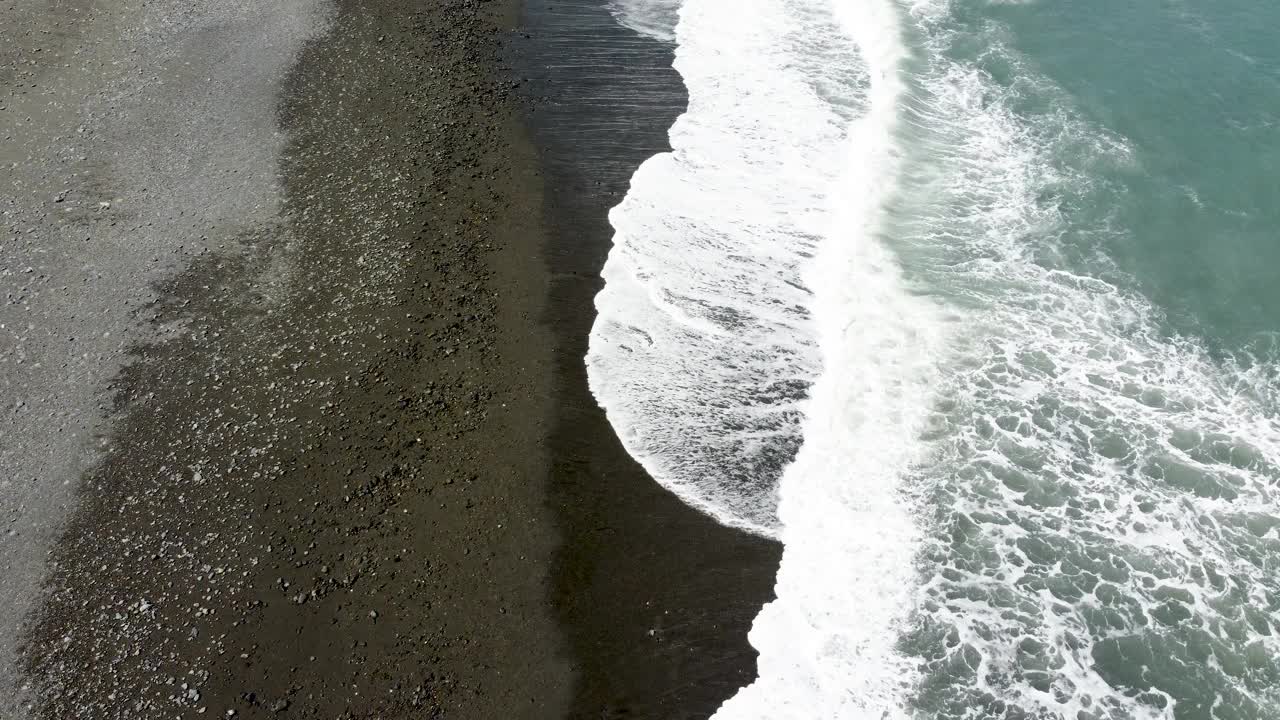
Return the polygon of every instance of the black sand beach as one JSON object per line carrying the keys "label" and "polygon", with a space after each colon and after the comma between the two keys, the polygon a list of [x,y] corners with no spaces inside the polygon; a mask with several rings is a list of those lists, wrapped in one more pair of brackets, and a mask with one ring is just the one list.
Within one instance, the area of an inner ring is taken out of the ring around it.
{"label": "black sand beach", "polygon": [[[599,3],[479,2],[339,2],[283,74],[273,112],[281,154],[267,182],[279,183],[279,206],[212,218],[170,211],[184,241],[166,271],[140,277],[121,371],[103,380],[99,442],[87,470],[43,470],[45,483],[74,472],[71,510],[41,516],[51,545],[42,595],[23,625],[20,675],[5,704],[17,718],[241,717],[398,718],[706,717],[755,671],[745,632],[771,587],[778,552],[772,544],[716,525],[663,491],[625,454],[586,387],[582,358],[610,233],[604,213],[621,197],[633,167],[665,144],[665,129],[682,102],[667,49],[612,26]],[[165,84],[203,83],[185,71],[192,59],[236,53],[226,27],[213,24],[185,51],[158,59]],[[131,20],[129,7],[64,28],[63,48],[79,47]],[[83,212],[64,232],[77,233],[128,203],[68,196]],[[217,134],[192,140],[183,173],[202,179],[201,153],[216,154],[227,140]],[[142,236],[152,231],[142,213],[116,218]],[[106,189],[117,166],[104,159],[92,176]],[[226,176],[264,172],[247,158]],[[237,104],[227,103],[228,137],[235,137]],[[30,386],[6,364],[6,387]],[[609,101],[627,94],[646,114]]]}

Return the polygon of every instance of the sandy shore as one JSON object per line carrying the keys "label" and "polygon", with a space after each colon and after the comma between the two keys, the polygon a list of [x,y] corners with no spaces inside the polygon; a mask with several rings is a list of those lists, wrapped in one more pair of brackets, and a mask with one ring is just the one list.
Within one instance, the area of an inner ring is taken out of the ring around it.
{"label": "sandy shore", "polygon": [[511,86],[491,72],[499,8],[458,0],[413,12],[395,3],[343,3],[281,83],[278,211],[193,260],[184,271],[163,281],[143,313],[156,339],[133,347],[130,363],[112,384],[117,411],[109,446],[84,481],[80,502],[52,556],[49,593],[34,617],[22,662],[44,718],[170,717],[172,713],[345,717],[398,716],[439,709],[452,717],[547,717],[559,714],[571,680],[538,568],[549,568],[555,533],[541,496],[546,460],[539,428],[549,419],[547,341],[536,321],[543,290],[540,274],[539,189],[531,153],[503,100]]}
{"label": "sandy shore", "polygon": [[[745,629],[770,590],[776,547],[713,524],[660,489],[627,457],[587,391],[581,360],[609,232],[604,218],[636,164],[664,143],[664,116],[683,101],[675,94],[607,148],[583,86],[609,92],[596,73],[550,76],[616,45],[597,3],[528,4],[477,0],[197,4],[106,2],[53,5],[24,0],[0,18],[10,49],[1,57],[3,166],[15,194],[5,200],[0,385],[6,391],[3,542],[3,717],[78,718],[224,717],[407,718],[704,717],[754,671]],[[639,62],[669,65],[668,49],[637,45],[610,61],[621,78]],[[670,70],[654,91],[672,92]],[[575,131],[591,149],[571,151]]]}

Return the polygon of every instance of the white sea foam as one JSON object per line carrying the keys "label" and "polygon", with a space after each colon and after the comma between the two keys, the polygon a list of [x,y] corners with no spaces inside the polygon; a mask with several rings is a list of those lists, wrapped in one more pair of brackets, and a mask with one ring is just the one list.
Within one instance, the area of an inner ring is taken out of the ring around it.
{"label": "white sea foam", "polygon": [[[828,190],[847,169],[844,145],[849,125],[842,114],[858,102],[859,84],[839,81],[857,66],[855,50],[829,17],[813,16],[803,2],[699,0],[682,8],[676,65],[689,89],[689,108],[671,129],[672,152],[652,157],[635,173],[628,196],[609,216],[615,229],[614,247],[603,272],[607,285],[595,300],[599,312],[587,360],[591,387],[630,452],[658,479],[691,503],[725,522],[765,534],[776,533],[776,479],[798,448],[805,390],[818,372],[818,352],[810,310],[813,294],[801,275],[832,222]],[[845,56],[824,76],[820,58],[802,49],[811,46]]]}
{"label": "white sea foam", "polygon": [[[588,360],[593,389],[631,450],[664,484],[725,522],[780,536],[786,548],[777,583],[778,599],[757,619],[751,640],[761,650],[760,679],[724,707],[721,717],[851,717],[896,712],[914,674],[894,648],[911,597],[916,528],[896,486],[920,444],[914,440],[928,408],[927,385],[941,330],[930,304],[903,291],[895,264],[875,238],[883,199],[892,191],[898,161],[894,135],[901,92],[899,26],[893,6],[877,0],[831,4],[801,0],[688,0],[681,11],[676,65],[690,91],[689,111],[672,130],[673,153],[656,157],[638,170],[629,196],[610,217],[617,231]],[[782,477],[780,507],[773,490],[782,451],[799,441],[800,410],[805,408],[804,447]],[[815,381],[806,407],[795,392]],[[785,395],[767,389],[781,379],[787,383]],[[759,445],[739,441],[744,427]],[[761,464],[754,453],[762,448],[772,453]]]}
{"label": "white sea foam", "polygon": [[812,304],[823,371],[813,386],[801,451],[781,479],[779,512],[784,550],[776,587],[777,597],[754,623],[750,641],[760,652],[758,679],[725,704],[716,717],[733,720],[751,718],[904,718],[906,697],[919,679],[914,664],[895,648],[911,605],[919,534],[914,515],[899,489],[902,476],[921,455],[919,437],[927,414],[934,367],[945,333],[938,311],[929,302],[905,292],[896,263],[879,241],[884,203],[893,194],[900,167],[897,126],[904,87],[899,74],[905,56],[896,8],[886,1],[856,0],[830,5],[842,29],[856,44],[870,74],[864,110],[851,122],[842,153],[844,172],[827,189],[831,218],[807,276],[814,293]]}
{"label": "white sea foam", "polygon": [[775,600],[758,617],[750,639],[760,652],[760,678],[724,705],[721,718],[1171,718],[1205,699],[1244,718],[1280,713],[1279,565],[1280,428],[1273,366],[1214,360],[1195,341],[1165,334],[1159,313],[1099,257],[1080,257],[1085,240],[1122,232],[1103,213],[1086,223],[1072,208],[1105,205],[1118,189],[1098,184],[1134,158],[1126,144],[1071,115],[1070,102],[1008,48],[999,25],[959,21],[948,2],[925,0],[901,7],[888,0],[686,0],[677,31],[678,67],[690,91],[690,110],[672,130],[673,153],[646,162],[612,220],[617,231],[588,360],[593,389],[629,449],[660,482],[723,521],[780,538],[785,547]]}
{"label": "white sea foam", "polygon": [[678,12],[684,0],[611,0],[608,6],[613,15],[621,25],[632,29],[641,34],[666,43],[674,43]]}
{"label": "white sea foam", "polygon": [[[912,702],[930,717],[1002,717],[1010,707],[1038,717],[1173,718],[1174,708],[1210,698],[1244,717],[1263,717],[1280,709],[1275,680],[1280,647],[1270,620],[1280,586],[1268,568],[1280,558],[1280,545],[1268,535],[1275,524],[1280,432],[1267,373],[1212,360],[1197,342],[1163,333],[1160,315],[1143,297],[1101,277],[1121,277],[1100,258],[1069,259],[1080,238],[1122,232],[1102,213],[1089,223],[1073,207],[1105,207],[1119,191],[1099,184],[1120,164],[1135,162],[1125,143],[1071,116],[1063,99],[1003,44],[996,28],[956,28],[943,8],[922,4],[916,7],[925,62],[907,116],[918,131],[910,164],[920,168],[896,230],[913,283],[957,310],[961,329],[945,357],[938,402],[926,437],[931,459],[913,472],[912,487],[933,512],[923,554],[915,629],[903,642],[920,656],[926,680]],[[960,33],[1012,72],[1003,86],[974,63],[955,62],[952,46]],[[1013,111],[1030,97],[1046,100],[1041,111]]]}

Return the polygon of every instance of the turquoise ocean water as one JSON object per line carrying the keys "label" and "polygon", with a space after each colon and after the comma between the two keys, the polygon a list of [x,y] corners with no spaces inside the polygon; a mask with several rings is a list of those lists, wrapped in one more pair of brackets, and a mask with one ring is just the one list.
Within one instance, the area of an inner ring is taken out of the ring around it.
{"label": "turquoise ocean water", "polygon": [[[1280,7],[1268,3],[1234,2],[1134,2],[952,3],[940,29],[925,22],[924,43],[943,35],[936,56],[982,76],[975,102],[1003,141],[982,160],[946,149],[921,153],[924,167],[941,154],[943,166],[987,170],[1004,188],[981,182],[903,201],[901,247],[911,285],[955,307],[975,306],[995,323],[968,356],[975,365],[954,388],[958,410],[942,413],[944,454],[952,464],[916,471],[934,516],[925,569],[941,573],[904,645],[928,667],[914,706],[938,717],[1093,717],[1280,718],[1280,520],[1276,447],[1276,332],[1280,327],[1280,206],[1277,180],[1280,157]],[[1008,233],[979,243],[934,243],[932,233],[951,219],[974,235]],[[966,277],[963,267],[986,262],[991,266]]]}
{"label": "turquoise ocean water", "polygon": [[[1011,49],[1060,89],[1069,108],[1086,121],[1127,141],[1134,162],[1117,169],[1084,164],[1079,171],[1096,174],[1097,191],[1089,203],[1068,207],[1064,222],[1080,227],[1106,220],[1104,232],[1072,238],[1072,249],[1082,257],[1081,269],[1095,268],[1086,259],[1095,252],[1109,257],[1127,276],[1117,280],[1146,296],[1164,314],[1168,329],[1200,338],[1214,351],[1237,352],[1268,341],[1280,326],[1280,294],[1276,291],[1280,261],[1280,79],[1280,5],[1234,0],[1228,2],[1076,3],[990,6],[962,12],[974,27],[1002,23]],[[1018,81],[995,55],[984,61],[981,49],[956,49],[987,69],[1006,88]],[[1030,119],[1053,110],[1053,99],[1029,93],[1024,111]]]}
{"label": "turquoise ocean water", "polygon": [[1280,719],[1280,9],[1259,0],[1031,0],[1025,3],[971,0],[627,0],[617,5],[619,21],[673,45],[691,105],[671,131],[673,151],[646,162],[611,219],[617,232],[588,361],[593,389],[629,449],[661,483],[726,523],[778,538],[785,547],[776,601],[761,611],[750,640],[761,651],[760,678],[723,706],[724,718],[1064,718]]}

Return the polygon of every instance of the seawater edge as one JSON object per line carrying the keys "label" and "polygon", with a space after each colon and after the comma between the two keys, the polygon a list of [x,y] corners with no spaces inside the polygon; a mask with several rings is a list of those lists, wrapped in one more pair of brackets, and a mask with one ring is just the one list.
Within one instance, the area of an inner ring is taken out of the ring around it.
{"label": "seawater edge", "polygon": [[650,155],[668,150],[667,131],[688,100],[679,77],[672,68],[672,48],[619,25],[601,0],[526,0],[520,31],[526,38],[516,47],[513,60],[533,101],[527,121],[539,150],[546,179],[545,212],[551,285],[547,319],[556,334],[555,371],[556,425],[553,431],[551,495],[563,536],[555,570],[555,602],[580,673],[571,717],[704,718],[755,676],[755,652],[746,639],[752,620],[771,594],[780,548],[776,543],[718,524],[659,486],[626,452],[588,389],[583,359],[595,314],[593,299],[603,283],[599,274],[612,242],[607,213],[626,194],[631,174]]}

